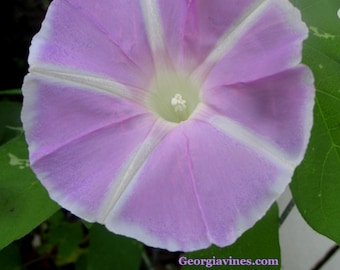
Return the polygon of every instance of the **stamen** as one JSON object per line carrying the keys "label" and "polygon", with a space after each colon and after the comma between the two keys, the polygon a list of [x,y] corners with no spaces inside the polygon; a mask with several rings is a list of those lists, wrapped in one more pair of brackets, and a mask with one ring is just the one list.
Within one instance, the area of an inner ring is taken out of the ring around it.
{"label": "stamen", "polygon": [[186,108],[186,101],[187,100],[183,99],[182,95],[181,95],[177,93],[171,100],[171,104],[174,108],[175,112],[181,112],[185,110]]}

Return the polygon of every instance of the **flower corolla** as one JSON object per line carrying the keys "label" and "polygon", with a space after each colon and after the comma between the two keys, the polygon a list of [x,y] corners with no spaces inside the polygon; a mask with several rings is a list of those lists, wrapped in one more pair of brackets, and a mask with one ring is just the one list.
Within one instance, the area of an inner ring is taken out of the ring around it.
{"label": "flower corolla", "polygon": [[308,33],[299,11],[287,0],[54,0],[50,6],[40,31],[33,39],[29,59],[30,68],[23,85],[24,103],[22,117],[27,141],[29,145],[31,167],[54,200],[62,206],[87,221],[102,223],[113,232],[135,238],[151,246],[175,250],[191,251],[207,247],[213,243],[219,246],[229,245],[260,219],[289,183],[296,167],[303,158],[310,135],[314,97],[313,76],[307,67],[300,64],[302,44]]}

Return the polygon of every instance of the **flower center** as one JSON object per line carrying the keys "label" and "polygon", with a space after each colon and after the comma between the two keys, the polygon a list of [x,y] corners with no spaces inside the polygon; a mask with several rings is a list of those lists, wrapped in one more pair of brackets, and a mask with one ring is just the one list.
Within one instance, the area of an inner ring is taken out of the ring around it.
{"label": "flower center", "polygon": [[171,100],[171,104],[174,108],[175,112],[183,112],[186,108],[186,100],[183,99],[181,94],[179,94],[177,93]]}
{"label": "flower center", "polygon": [[199,85],[188,77],[182,74],[179,74],[174,71],[168,71],[158,72],[150,84],[148,94],[146,98],[146,105],[153,113],[167,121],[178,123],[186,120],[190,117],[200,101],[199,96]]}

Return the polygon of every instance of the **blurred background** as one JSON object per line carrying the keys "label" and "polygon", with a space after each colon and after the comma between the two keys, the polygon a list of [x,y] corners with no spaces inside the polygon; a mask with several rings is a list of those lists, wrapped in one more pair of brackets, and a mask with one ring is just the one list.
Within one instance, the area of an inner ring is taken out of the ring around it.
{"label": "blurred background", "polygon": [[1,50],[0,50],[2,70],[0,84],[0,90],[7,90],[21,87],[24,76],[27,72],[28,65],[27,64],[28,49],[33,36],[40,28],[41,23],[45,15],[50,0],[13,0],[9,1],[4,1],[1,5],[0,27],[1,29]]}

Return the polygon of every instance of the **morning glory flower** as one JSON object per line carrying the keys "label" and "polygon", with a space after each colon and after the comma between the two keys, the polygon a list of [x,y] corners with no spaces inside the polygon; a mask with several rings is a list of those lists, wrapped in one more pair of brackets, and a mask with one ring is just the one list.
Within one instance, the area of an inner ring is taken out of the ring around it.
{"label": "morning glory flower", "polygon": [[220,246],[230,245],[245,231],[255,224],[284,190],[305,153],[311,129],[314,94],[313,77],[309,69],[300,63],[302,43],[309,33],[298,11],[286,0],[162,0],[55,0],[50,6],[40,31],[33,39],[29,59],[30,68],[23,85],[24,102],[22,116],[27,141],[29,145],[31,167],[54,200],[62,206],[85,220],[105,224],[110,231],[138,239],[148,245],[167,249],[187,251],[201,249],[213,244]]}

